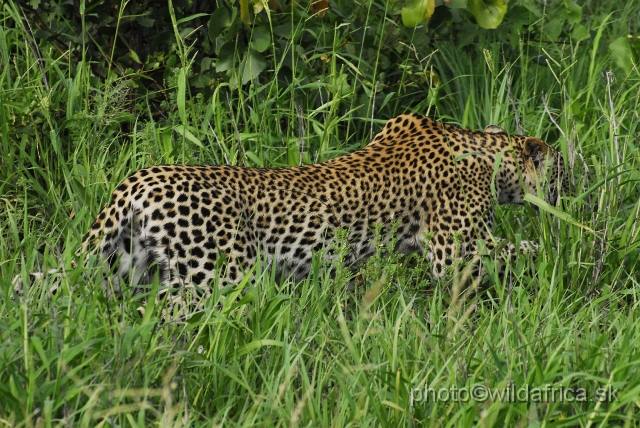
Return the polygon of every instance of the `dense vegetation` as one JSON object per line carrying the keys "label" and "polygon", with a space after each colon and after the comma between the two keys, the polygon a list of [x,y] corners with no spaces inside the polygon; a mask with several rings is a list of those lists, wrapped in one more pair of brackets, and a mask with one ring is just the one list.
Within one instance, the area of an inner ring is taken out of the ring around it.
{"label": "dense vegetation", "polygon": [[[461,1],[452,0],[436,8],[430,20],[412,29],[401,25],[400,1],[331,1],[327,13],[310,14],[306,2],[249,2],[257,8],[244,23],[237,4],[228,0],[155,2],[7,0],[0,11],[0,426],[166,426],[219,424],[409,426],[637,426],[640,385],[640,202],[639,103],[640,3],[551,1],[512,0],[502,23],[495,31],[481,28]],[[142,319],[136,314],[140,299],[126,291],[119,300],[106,300],[100,274],[83,266],[71,267],[80,240],[118,182],[140,167],[164,163],[218,163],[274,167],[322,161],[364,146],[388,118],[410,110],[476,130],[493,123],[511,132],[539,136],[563,152],[573,190],[557,208],[535,212],[529,207],[499,207],[497,236],[538,241],[543,249],[535,262],[522,256],[503,280],[492,274],[464,291],[454,279],[432,280],[425,260],[382,250],[358,271],[316,260],[311,276],[299,283],[275,278],[268,266],[255,266],[256,278],[232,289],[222,311],[217,309],[218,295],[205,312],[182,323],[161,323],[152,304]],[[66,271],[28,284],[22,297],[13,292],[13,277],[60,267]],[[482,387],[505,392],[512,386],[520,395],[482,400]]]}

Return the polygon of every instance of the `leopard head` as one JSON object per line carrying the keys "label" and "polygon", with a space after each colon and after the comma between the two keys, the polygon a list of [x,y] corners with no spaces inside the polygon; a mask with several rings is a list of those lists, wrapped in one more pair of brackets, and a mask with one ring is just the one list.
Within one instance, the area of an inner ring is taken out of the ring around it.
{"label": "leopard head", "polygon": [[525,190],[529,193],[537,194],[538,187],[542,186],[547,202],[552,205],[555,205],[560,194],[566,194],[568,191],[568,185],[567,174],[564,168],[564,164],[562,154],[538,138],[532,137],[520,137],[522,159],[522,163],[525,185]]}

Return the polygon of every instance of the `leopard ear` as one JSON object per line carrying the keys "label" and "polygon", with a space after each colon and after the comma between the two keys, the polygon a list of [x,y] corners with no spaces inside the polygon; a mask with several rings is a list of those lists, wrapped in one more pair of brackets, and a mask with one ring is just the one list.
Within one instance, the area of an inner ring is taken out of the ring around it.
{"label": "leopard ear", "polygon": [[502,128],[496,125],[489,125],[484,128],[484,132],[486,133],[493,134],[502,134],[507,135],[507,132]]}
{"label": "leopard ear", "polygon": [[525,141],[523,149],[524,149],[524,155],[532,160],[537,168],[539,165],[541,160],[545,158],[548,152],[549,147],[542,141],[536,138],[527,138]]}

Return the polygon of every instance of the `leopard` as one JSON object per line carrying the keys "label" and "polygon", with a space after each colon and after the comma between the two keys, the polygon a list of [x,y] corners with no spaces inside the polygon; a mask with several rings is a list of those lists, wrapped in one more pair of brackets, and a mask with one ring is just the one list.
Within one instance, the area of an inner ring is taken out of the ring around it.
{"label": "leopard", "polygon": [[537,137],[509,134],[499,126],[489,125],[482,131],[469,130],[415,113],[401,115],[387,121],[379,133],[363,148],[321,163],[279,168],[259,168],[224,165],[159,165],[138,170],[119,184],[83,239],[79,253],[96,252],[112,273],[115,283],[135,285],[151,282],[156,275],[161,286],[160,297],[166,294],[173,304],[184,308],[190,299],[208,300],[215,289],[241,283],[261,256],[264,263],[295,278],[304,278],[311,269],[313,255],[335,245],[337,229],[347,230],[349,251],[344,260],[346,265],[369,258],[376,250],[374,242],[376,225],[395,226],[383,228],[384,239],[395,241],[395,250],[403,254],[421,253],[431,265],[431,276],[441,278],[455,261],[477,254],[480,240],[488,250],[498,248],[512,256],[519,253],[537,253],[538,243],[522,240],[519,248],[492,235],[496,204],[523,204],[526,193],[542,191],[548,204],[555,205],[565,184],[562,154]]}

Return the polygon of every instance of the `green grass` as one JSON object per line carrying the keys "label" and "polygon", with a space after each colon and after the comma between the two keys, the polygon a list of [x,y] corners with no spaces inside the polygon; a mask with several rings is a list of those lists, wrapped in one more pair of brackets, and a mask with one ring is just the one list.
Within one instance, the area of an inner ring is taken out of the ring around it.
{"label": "green grass", "polygon": [[[398,86],[372,90],[377,64],[365,64],[365,53],[341,51],[347,36],[337,27],[326,62],[321,49],[307,53],[309,61],[327,63],[315,81],[294,72],[288,85],[274,77],[240,88],[222,83],[210,97],[190,95],[186,83],[193,53],[181,44],[183,56],[166,83],[170,101],[163,120],[150,120],[151,109],[144,99],[135,99],[127,75],[96,79],[88,62],[65,60],[55,48],[42,42],[36,54],[30,32],[21,23],[19,9],[11,0],[0,11],[0,141],[0,426],[207,426],[224,424],[286,426],[640,426],[640,269],[640,210],[638,132],[640,76],[636,68],[627,76],[613,63],[606,45],[626,32],[626,16],[639,16],[640,7],[629,4],[624,10],[595,9],[586,22],[593,37],[578,44],[522,42],[519,53],[506,52],[489,34],[484,45],[460,49],[444,40],[430,57],[407,54]],[[455,280],[432,281],[423,260],[381,252],[356,273],[338,264],[330,266],[317,260],[307,280],[297,283],[275,277],[267,266],[256,265],[256,279],[226,292],[245,293],[238,306],[216,295],[203,313],[184,323],[159,323],[160,308],[149,306],[143,319],[135,312],[141,301],[126,291],[120,300],[106,299],[98,271],[70,266],[77,245],[116,184],[138,168],[161,163],[223,163],[273,167],[321,161],[363,147],[386,119],[406,111],[435,114],[442,120],[478,130],[491,122],[517,133],[515,111],[526,133],[544,138],[564,153],[574,193],[563,198],[563,210],[595,233],[541,211],[538,216],[528,207],[498,207],[496,236],[540,242],[543,251],[535,262],[521,256],[507,280],[494,279],[464,292]],[[522,400],[435,400],[430,390],[450,395],[479,385],[501,391],[511,385],[531,391],[582,387],[588,401],[551,398]],[[12,285],[13,276],[64,266],[65,275],[47,275],[16,298]],[[439,87],[417,83],[416,71],[438,71]],[[594,401],[598,387],[615,393],[609,401]],[[544,53],[549,66],[541,66],[531,59]],[[283,66],[275,59],[268,70],[275,76]],[[60,286],[56,295],[47,291],[52,285]]]}

